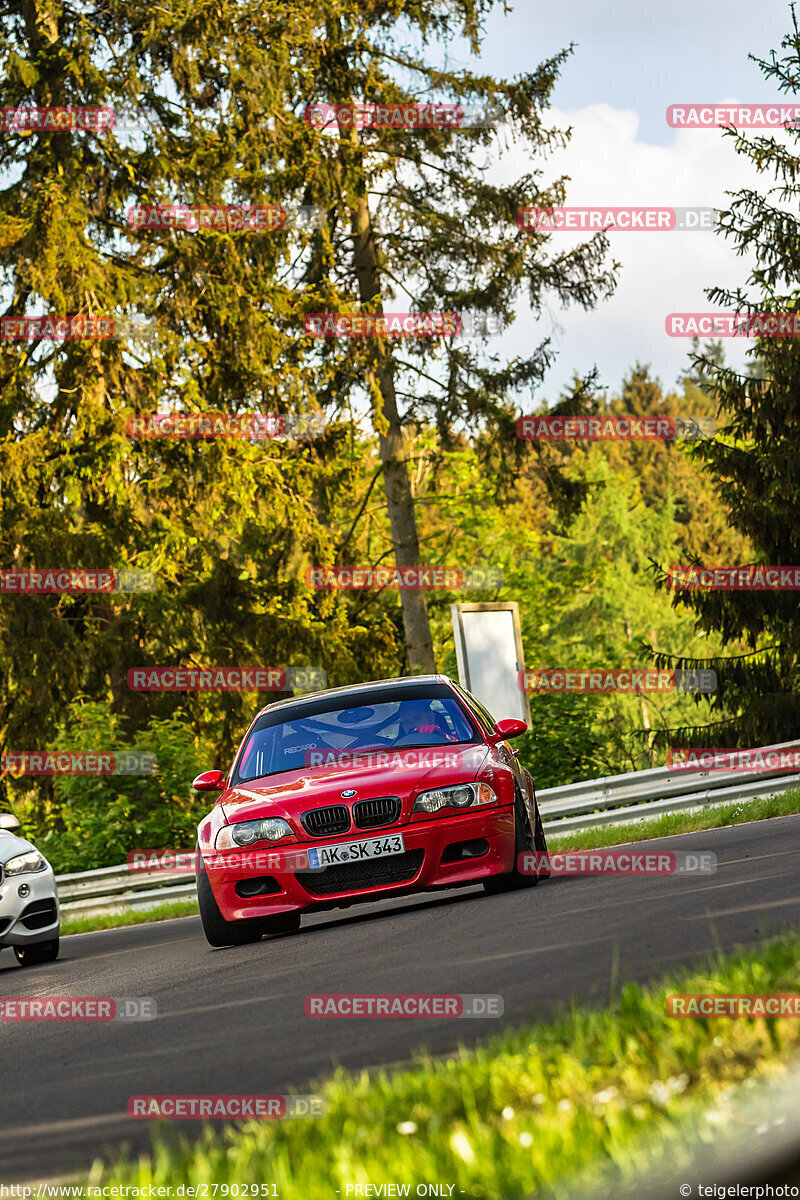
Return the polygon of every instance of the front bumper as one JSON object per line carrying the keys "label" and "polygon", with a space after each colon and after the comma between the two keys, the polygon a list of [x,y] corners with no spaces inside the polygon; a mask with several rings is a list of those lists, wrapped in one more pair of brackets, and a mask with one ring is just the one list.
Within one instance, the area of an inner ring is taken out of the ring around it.
{"label": "front bumper", "polygon": [[[52,940],[59,935],[59,911],[55,878],[49,864],[46,871],[5,877],[0,884],[0,946],[22,946]],[[30,889],[27,895],[19,896],[19,888],[25,884]]]}
{"label": "front bumper", "polygon": [[[266,894],[243,897],[236,893],[237,884],[266,875],[264,868],[249,867],[244,850],[241,866],[231,862],[231,851],[225,851],[226,864],[219,866],[208,860],[208,878],[221,913],[226,920],[266,917],[293,911],[338,907],[357,901],[403,892],[450,886],[511,871],[514,864],[515,835],[513,805],[390,826],[294,844],[285,849],[300,850],[313,845],[327,845],[395,834],[403,834],[405,854],[372,861],[393,867],[392,859],[405,861],[389,874],[404,876],[396,882],[372,882],[364,886],[343,886],[342,890],[330,890],[330,884],[317,882],[327,873],[283,873],[270,876],[279,889]],[[456,861],[442,861],[448,849],[463,843],[474,843],[467,852],[478,856],[460,858]],[[352,879],[363,884],[363,874],[359,880],[354,866]],[[343,867],[335,869],[343,873],[335,878],[345,883]]]}

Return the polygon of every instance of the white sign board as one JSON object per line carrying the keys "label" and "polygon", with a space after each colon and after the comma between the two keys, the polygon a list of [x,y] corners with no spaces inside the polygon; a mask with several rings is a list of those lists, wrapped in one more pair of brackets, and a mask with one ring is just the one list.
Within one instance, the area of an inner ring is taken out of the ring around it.
{"label": "white sign board", "polygon": [[530,729],[530,710],[527,694],[520,689],[519,682],[524,665],[518,609],[516,602],[478,604],[455,604],[451,606],[459,680],[461,685],[483,703],[496,720],[515,718],[525,720]]}

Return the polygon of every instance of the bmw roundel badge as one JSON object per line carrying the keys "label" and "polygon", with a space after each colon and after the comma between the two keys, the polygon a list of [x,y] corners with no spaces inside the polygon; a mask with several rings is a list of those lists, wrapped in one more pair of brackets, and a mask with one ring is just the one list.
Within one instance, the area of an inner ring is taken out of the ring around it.
{"label": "bmw roundel badge", "polygon": [[342,798],[350,798],[356,795],[356,789],[346,789],[340,793]]}

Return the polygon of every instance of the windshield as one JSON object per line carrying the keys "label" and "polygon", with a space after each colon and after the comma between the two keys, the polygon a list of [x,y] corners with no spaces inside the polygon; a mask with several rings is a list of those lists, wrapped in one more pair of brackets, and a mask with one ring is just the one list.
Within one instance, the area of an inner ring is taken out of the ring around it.
{"label": "windshield", "polygon": [[444,697],[400,699],[335,708],[281,720],[279,713],[265,713],[250,733],[237,766],[234,783],[309,766],[319,759],[319,752],[346,752],[414,747],[448,746],[479,741],[478,733],[452,694]]}

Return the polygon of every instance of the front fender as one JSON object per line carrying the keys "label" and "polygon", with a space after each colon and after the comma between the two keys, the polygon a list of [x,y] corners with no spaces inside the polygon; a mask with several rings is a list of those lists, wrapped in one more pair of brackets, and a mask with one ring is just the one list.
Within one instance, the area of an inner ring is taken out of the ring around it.
{"label": "front fender", "polygon": [[198,845],[201,855],[206,856],[214,852],[216,837],[219,829],[228,823],[222,805],[220,797],[214,807],[198,825]]}
{"label": "front fender", "polygon": [[522,770],[522,775],[526,791],[524,798],[531,821],[533,822],[535,818],[536,805],[535,786],[533,778],[528,769],[523,767]]}

